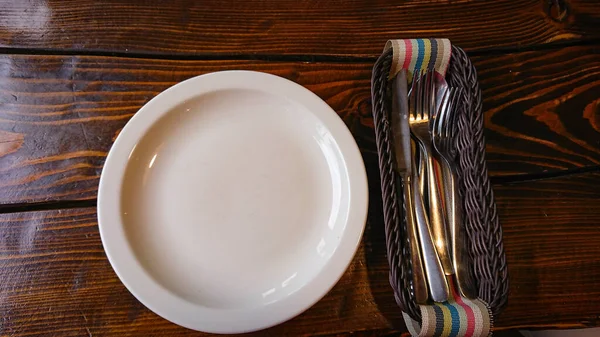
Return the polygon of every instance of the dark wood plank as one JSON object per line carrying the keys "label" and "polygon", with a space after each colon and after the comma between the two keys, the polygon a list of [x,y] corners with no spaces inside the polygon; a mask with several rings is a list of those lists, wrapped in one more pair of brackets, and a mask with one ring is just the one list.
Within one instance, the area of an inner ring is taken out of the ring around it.
{"label": "dark wood plank", "polygon": [[[119,281],[105,257],[97,228],[95,208],[6,214],[0,215],[0,301],[1,324],[0,335],[21,336],[44,334],[55,336],[86,336],[90,335],[115,336],[131,335],[142,336],[194,336],[202,334],[182,328],[159,317],[148,310],[133,297]],[[372,271],[379,280],[373,286],[369,286],[365,256],[365,251],[362,247],[344,276],[332,291],[310,310],[291,321],[255,335],[269,336],[334,334],[346,332],[388,328],[387,320],[378,309],[373,296],[389,292],[386,282],[385,256],[381,256],[377,269]]]}
{"label": "dark wood plank", "polygon": [[[0,215],[0,312],[2,319],[0,334],[17,337],[44,334],[55,336],[80,336],[85,335],[120,336],[124,335],[141,336],[203,335],[179,327],[156,316],[133,298],[116,277],[104,255],[99,237],[94,208],[4,214]],[[504,232],[504,241],[508,257],[511,285],[509,305],[504,313],[495,320],[498,331],[516,328],[568,328],[600,325],[597,309],[600,294],[597,285],[600,280],[600,209],[596,207],[600,196],[600,173],[589,173],[574,176],[496,187],[495,191]],[[320,335],[343,336],[352,331],[362,332],[358,336],[390,336],[405,331],[388,282],[379,190],[372,183],[370,214],[361,247],[343,278],[325,298],[305,313],[281,325],[256,334],[263,336],[297,336]]]}
{"label": "dark wood plank", "polygon": [[[128,120],[144,103],[169,86],[193,76],[217,70],[248,69],[269,72],[295,81],[316,93],[337,111],[354,134],[365,159],[376,157],[370,107],[370,64],[225,61],[177,61],[85,56],[38,56],[15,55],[0,57],[0,203],[41,202],[55,200],[94,199],[104,159],[117,134]],[[597,93],[600,88],[600,46],[566,48],[554,51],[530,52],[472,58],[480,73],[486,116],[488,155],[491,175],[526,174],[600,165],[600,103]]]}
{"label": "dark wood plank", "polygon": [[600,272],[600,210],[597,206],[600,199],[600,173],[589,173],[546,180],[495,187],[500,218],[504,232],[504,242],[508,260],[510,287],[509,304],[506,311],[496,320],[497,326],[543,328],[574,328],[600,326],[598,311]]}
{"label": "dark wood plank", "polygon": [[554,51],[518,53],[491,57],[479,57],[474,59],[483,92],[488,160],[494,174],[519,174],[525,172],[542,172],[600,164],[600,77],[600,45],[588,47],[574,48],[566,48]]}
{"label": "dark wood plank", "polygon": [[486,48],[532,46],[560,41],[577,41],[600,38],[600,8],[594,0],[568,0],[569,14],[562,22],[554,21],[546,12],[546,1],[535,0],[459,1],[412,1],[376,0],[325,1],[297,0],[271,1],[258,0],[240,1],[233,0],[189,1],[147,1],[141,2],[112,0],[99,2],[91,0],[10,1],[4,0],[0,6],[0,46],[9,47],[132,53],[182,54],[189,55],[222,54],[272,54],[377,56],[389,38],[447,37],[457,44],[470,50]]}
{"label": "dark wood plank", "polygon": [[247,69],[270,72],[298,82],[327,100],[348,123],[370,117],[368,103],[370,95],[368,69],[367,65],[284,63],[225,61],[170,61],[101,57],[11,56],[0,57],[0,113],[0,144],[7,144],[0,155],[0,203],[43,201],[54,199],[95,199],[98,180],[106,154],[122,127],[139,108],[159,92],[178,82],[200,74],[218,70]]}

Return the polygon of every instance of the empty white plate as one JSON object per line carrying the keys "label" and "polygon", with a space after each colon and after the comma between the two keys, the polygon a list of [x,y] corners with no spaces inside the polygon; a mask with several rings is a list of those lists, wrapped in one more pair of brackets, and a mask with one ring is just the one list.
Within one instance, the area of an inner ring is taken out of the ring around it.
{"label": "empty white plate", "polygon": [[121,280],[134,296],[158,315],[187,328],[216,333],[242,333],[266,328],[294,317],[314,304],[331,289],[347,268],[360,242],[366,218],[368,197],[365,169],[355,141],[342,121],[328,105],[310,91],[288,80],[268,74],[246,71],[230,71],[209,74],[193,78],[171,87],[146,104],[129,122],[119,135],[108,156],[101,176],[98,199],[98,215],[101,238],[109,260]]}

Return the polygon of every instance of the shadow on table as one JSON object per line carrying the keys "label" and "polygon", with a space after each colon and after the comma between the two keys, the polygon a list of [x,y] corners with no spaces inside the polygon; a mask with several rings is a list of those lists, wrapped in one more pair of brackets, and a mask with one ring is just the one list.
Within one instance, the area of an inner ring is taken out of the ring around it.
{"label": "shadow on table", "polygon": [[376,154],[363,154],[369,181],[369,211],[364,236],[366,265],[371,292],[378,308],[382,314],[394,328],[400,331],[406,331],[401,312],[395,300],[393,290],[389,283],[389,268],[387,256],[383,215],[379,172]]}
{"label": "shadow on table", "polygon": [[344,120],[353,134],[361,152],[367,173],[369,189],[369,207],[367,221],[363,238],[365,253],[365,260],[370,291],[377,307],[380,312],[388,322],[391,327],[401,332],[407,331],[403,320],[401,311],[394,299],[394,294],[389,282],[389,268],[387,260],[380,180],[379,165],[372,119],[370,99],[368,97],[358,108],[357,113],[346,116]]}

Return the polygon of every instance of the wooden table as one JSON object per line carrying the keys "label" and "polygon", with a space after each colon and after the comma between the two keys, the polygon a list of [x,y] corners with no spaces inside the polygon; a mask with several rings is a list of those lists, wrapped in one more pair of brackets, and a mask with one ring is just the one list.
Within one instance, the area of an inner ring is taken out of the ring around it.
{"label": "wooden table", "polygon": [[516,328],[572,328],[600,326],[600,74],[600,3],[596,0],[558,0],[550,9],[546,0],[446,1],[347,0],[313,1],[302,0],[134,1],[53,0],[25,1],[4,0],[0,2],[0,319],[0,336],[189,336],[203,335],[167,322],[141,305],[120,283],[107,261],[100,242],[95,209],[98,181],[107,152],[120,130],[144,103],[176,82],[204,73],[229,69],[250,69],[276,74],[292,80],[315,92],[336,110],[353,133],[361,149],[369,176],[371,207],[363,244],[343,278],[325,298],[298,318],[255,335],[280,336],[289,335],[366,336],[396,335],[405,330],[388,284],[377,161],[370,105],[370,70],[388,38],[445,37],[467,50],[478,70],[483,91],[488,161],[504,235],[511,284],[509,306],[496,321],[496,330]]}

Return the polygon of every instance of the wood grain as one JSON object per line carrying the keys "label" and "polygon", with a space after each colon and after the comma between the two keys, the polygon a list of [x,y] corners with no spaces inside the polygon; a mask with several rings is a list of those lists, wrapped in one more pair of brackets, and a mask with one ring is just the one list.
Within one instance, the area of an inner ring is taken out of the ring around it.
{"label": "wood grain", "polygon": [[483,92],[488,160],[493,171],[503,175],[560,170],[574,167],[591,166],[600,164],[600,73],[600,45],[581,48],[566,48],[554,51],[520,53],[476,58],[475,62]]}
{"label": "wood grain", "polygon": [[[0,216],[0,237],[2,241],[0,253],[0,312],[3,319],[0,329],[0,335],[21,336],[44,334],[55,336],[85,336],[89,335],[117,336],[130,335],[145,336],[183,336],[202,335],[168,322],[149,311],[134,298],[117,279],[104,254],[97,227],[95,209],[82,209],[6,214]],[[362,247],[344,276],[333,290],[313,308],[290,322],[256,335],[271,336],[332,334],[353,331],[388,328],[388,322],[376,306],[374,297],[389,292],[388,285],[382,281],[369,286],[364,247]],[[386,280],[385,257],[381,256],[377,268],[373,273],[378,279]]]}
{"label": "wood grain", "polygon": [[600,316],[598,311],[600,272],[600,210],[597,206],[600,196],[600,172],[504,186],[494,187],[501,222],[504,233],[504,244],[507,256],[511,286],[507,310],[496,321],[498,326],[549,328],[571,328],[600,326]]}
{"label": "wood grain", "polygon": [[546,12],[546,1],[537,0],[457,1],[414,0],[410,1],[378,0],[323,1],[299,0],[266,1],[262,0],[158,1],[103,1],[83,0],[15,1],[3,0],[0,6],[0,47],[99,52],[142,53],[173,55],[230,55],[234,54],[257,55],[316,55],[377,56],[389,38],[448,37],[455,43],[470,50],[504,47],[525,47],[564,41],[571,42],[600,38],[600,9],[595,0],[568,0],[569,15],[561,22],[554,21]]}
{"label": "wood grain", "polygon": [[[355,136],[366,162],[377,167],[370,104],[370,64],[226,61],[176,61],[90,56],[48,56],[9,55],[0,57],[0,204],[62,200],[95,199],[99,176],[107,153],[120,130],[141,106],[161,91],[178,82],[197,75],[218,70],[245,69],[269,72],[293,80],[317,94],[336,110]],[[588,46],[538,52],[528,52],[472,58],[479,71],[483,92],[490,175],[528,174],[600,165],[600,103],[597,93],[600,89],[600,47]]]}
{"label": "wood grain", "polygon": [[[100,335],[105,336],[198,336],[202,335],[169,323],[148,310],[129,293],[116,277],[104,254],[98,233],[95,208],[4,214],[0,215],[0,334],[14,337],[35,335],[70,336]],[[600,197],[600,173],[588,173],[574,176],[496,187],[495,191],[504,232],[504,241],[508,257],[511,284],[509,304],[506,311],[496,319],[496,329],[585,327],[600,325],[597,309],[600,293],[597,286],[600,275],[600,210],[596,205]],[[376,188],[372,188],[372,201],[366,230],[361,247],[343,278],[326,297],[308,311],[286,323],[256,334],[262,336],[295,336],[326,335],[341,336],[353,331],[361,331],[363,336],[380,336],[405,331],[388,282],[381,205]]]}

